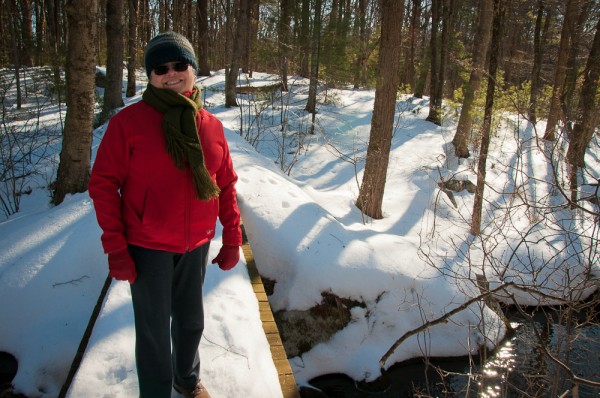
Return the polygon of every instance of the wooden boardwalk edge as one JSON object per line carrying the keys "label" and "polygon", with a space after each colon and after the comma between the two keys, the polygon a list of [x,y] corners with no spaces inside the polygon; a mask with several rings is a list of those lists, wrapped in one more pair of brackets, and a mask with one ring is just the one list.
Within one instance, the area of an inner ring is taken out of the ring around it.
{"label": "wooden boardwalk edge", "polygon": [[282,391],[284,398],[300,398],[299,391],[278,330],[272,312],[262,280],[256,266],[251,248],[247,238],[246,232],[242,223],[242,228],[243,240],[242,249],[247,265],[252,286],[259,303],[260,316],[265,334],[269,343],[274,363],[277,370]]}

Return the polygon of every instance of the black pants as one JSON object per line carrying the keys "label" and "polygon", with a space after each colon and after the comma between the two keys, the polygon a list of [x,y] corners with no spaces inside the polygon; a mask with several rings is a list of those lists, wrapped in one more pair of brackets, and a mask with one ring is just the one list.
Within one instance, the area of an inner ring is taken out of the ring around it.
{"label": "black pants", "polygon": [[140,393],[140,398],[170,398],[173,383],[185,388],[193,388],[199,380],[200,364],[198,349],[204,326],[202,291],[207,262],[209,243],[192,251],[182,254],[154,250],[133,246],[128,247],[135,263],[138,275],[136,280],[131,286],[132,299],[134,311],[136,339],[135,353]]}

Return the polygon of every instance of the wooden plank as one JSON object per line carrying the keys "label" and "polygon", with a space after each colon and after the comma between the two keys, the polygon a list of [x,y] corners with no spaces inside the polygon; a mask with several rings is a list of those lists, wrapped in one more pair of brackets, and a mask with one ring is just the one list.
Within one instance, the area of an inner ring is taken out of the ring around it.
{"label": "wooden plank", "polygon": [[247,237],[246,232],[242,224],[243,243],[242,250],[248,266],[248,271],[253,289],[259,302],[259,311],[264,331],[270,346],[271,355],[278,374],[279,380],[284,398],[300,398],[298,387],[289,362],[275,321],[273,315],[264,286],[256,265]]}
{"label": "wooden plank", "polygon": [[270,345],[273,346],[283,346],[281,342],[281,340],[279,334],[271,333],[266,333],[267,339]]}
{"label": "wooden plank", "polygon": [[275,322],[273,321],[269,321],[267,322],[263,321],[263,328],[267,334],[274,334],[278,336],[279,336],[279,331],[277,326]]}
{"label": "wooden plank", "polygon": [[259,302],[261,303],[263,302],[269,305],[268,298],[267,294],[263,291],[256,291],[255,289],[255,293]]}
{"label": "wooden plank", "polygon": [[279,359],[287,361],[287,356],[284,347],[281,345],[271,345],[271,349],[272,355],[275,360],[279,360]]}

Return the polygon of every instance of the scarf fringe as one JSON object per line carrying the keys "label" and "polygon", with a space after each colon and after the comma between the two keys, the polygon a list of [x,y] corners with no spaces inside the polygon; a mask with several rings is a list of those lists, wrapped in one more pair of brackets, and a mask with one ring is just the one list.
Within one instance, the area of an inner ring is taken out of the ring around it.
{"label": "scarf fringe", "polygon": [[[218,197],[220,193],[220,189],[214,182],[210,176],[205,168],[197,168],[193,170],[193,181],[197,197],[201,200],[207,201],[212,199]],[[210,184],[206,184],[206,181],[210,181]]]}
{"label": "scarf fringe", "polygon": [[[182,170],[187,163],[192,171],[194,188],[198,199],[205,201],[218,197],[220,193],[220,189],[209,174],[204,162],[203,156],[199,160],[197,165],[191,165],[185,155],[187,148],[194,148],[199,147],[197,143],[182,139],[183,136],[179,134],[165,134],[167,150],[178,169]],[[165,131],[172,128],[168,123],[164,123],[164,127]]]}

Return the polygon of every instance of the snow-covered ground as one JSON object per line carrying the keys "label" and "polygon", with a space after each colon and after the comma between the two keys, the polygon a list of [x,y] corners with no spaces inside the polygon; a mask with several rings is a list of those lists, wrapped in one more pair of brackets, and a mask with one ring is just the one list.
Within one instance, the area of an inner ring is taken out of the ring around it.
{"label": "snow-covered ground", "polygon": [[[354,205],[362,177],[375,91],[334,89],[322,94],[314,135],[297,134],[308,130],[310,117],[303,113],[307,90],[306,82],[298,78],[290,95],[274,104],[267,100],[241,101],[241,108],[224,108],[224,73],[220,70],[202,81],[206,107],[223,121],[239,180],[237,187],[242,216],[260,273],[276,282],[270,301],[274,310],[305,310],[320,302],[324,291],[365,304],[352,310],[352,321],[332,338],[290,361],[300,385],[321,374],[344,373],[357,380],[374,380],[380,373],[379,360],[401,335],[457,307],[480,292],[473,281],[475,274],[485,274],[493,287],[505,281],[542,285],[546,292],[562,296],[583,279],[586,264],[579,261],[576,249],[586,250],[593,241],[565,239],[570,235],[553,227],[566,225],[564,214],[522,207],[510,210],[508,205],[527,200],[560,200],[548,182],[552,176],[543,150],[536,145],[535,132],[522,121],[511,120],[495,135],[488,165],[487,207],[481,239],[468,234],[473,198],[468,192],[455,193],[456,208],[438,186],[438,181],[452,177],[475,181],[472,160],[455,160],[447,149],[454,132],[451,120],[443,128],[424,121],[428,111],[426,100],[407,98],[398,102],[398,127],[394,134],[381,221],[365,218]],[[15,390],[32,397],[55,397],[61,388],[107,274],[106,257],[102,252],[93,206],[87,193],[70,196],[61,206],[49,207],[47,191],[33,186],[32,195],[22,197],[21,211],[0,223],[0,350],[12,353],[19,360],[19,371],[13,382]],[[260,323],[257,304],[243,262],[229,273],[210,266],[206,281],[207,328],[200,348],[203,380],[215,397],[279,397],[276,373]],[[70,391],[72,397],[134,397],[137,393],[133,346],[133,318],[127,283],[113,281],[79,372]],[[492,345],[504,336],[504,325],[493,311],[475,304],[443,323],[405,341],[390,357],[385,366],[413,357],[465,355],[483,344]],[[275,77],[257,73],[247,81],[255,85],[274,83]],[[590,148],[590,169],[598,171],[598,141]],[[588,231],[586,221],[571,221],[569,232]],[[538,297],[516,291],[516,299],[532,304]],[[105,129],[104,125],[95,131],[94,153]],[[221,244],[216,237],[209,255],[215,255]],[[284,136],[280,129],[282,117],[287,122]],[[259,119],[247,119],[247,115],[260,113]],[[542,239],[552,233],[554,239]]]}

